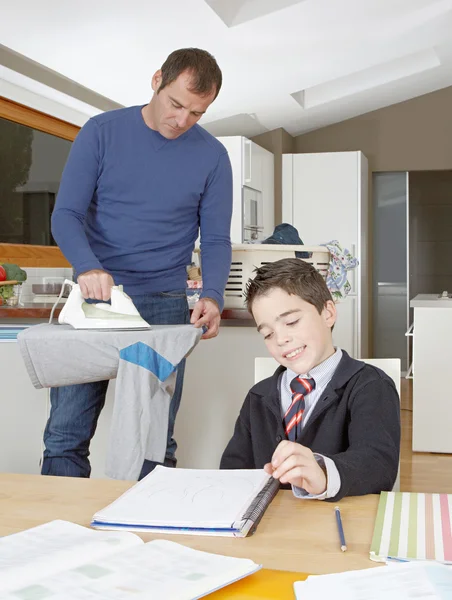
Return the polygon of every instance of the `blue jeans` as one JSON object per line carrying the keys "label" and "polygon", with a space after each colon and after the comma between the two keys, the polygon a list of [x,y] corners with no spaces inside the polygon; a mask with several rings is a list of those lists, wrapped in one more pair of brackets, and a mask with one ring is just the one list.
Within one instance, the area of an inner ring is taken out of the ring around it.
{"label": "blue jeans", "polygon": [[[41,473],[47,475],[82,477],[89,477],[91,470],[89,459],[89,444],[95,433],[98,419],[105,402],[108,380],[98,382],[52,388],[50,394],[51,406],[50,415],[44,433],[45,448]],[[189,312],[185,290],[174,290],[174,291],[132,296],[133,301],[141,316],[151,324],[182,324],[189,323]],[[185,364],[185,360],[180,363],[178,368],[175,391],[170,404],[166,455],[164,462],[165,466],[176,466],[175,454],[177,445],[173,437],[175,420],[181,399]],[[158,463],[145,460],[140,476],[140,479],[150,472]]]}

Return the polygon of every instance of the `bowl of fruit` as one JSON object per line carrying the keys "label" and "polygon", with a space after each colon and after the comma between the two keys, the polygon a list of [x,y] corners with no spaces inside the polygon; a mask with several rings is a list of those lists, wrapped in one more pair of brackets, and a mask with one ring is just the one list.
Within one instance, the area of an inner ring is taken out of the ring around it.
{"label": "bowl of fruit", "polygon": [[27,278],[27,273],[16,264],[8,263],[0,263],[0,306],[4,305],[11,306],[17,306],[19,302],[21,285]]}

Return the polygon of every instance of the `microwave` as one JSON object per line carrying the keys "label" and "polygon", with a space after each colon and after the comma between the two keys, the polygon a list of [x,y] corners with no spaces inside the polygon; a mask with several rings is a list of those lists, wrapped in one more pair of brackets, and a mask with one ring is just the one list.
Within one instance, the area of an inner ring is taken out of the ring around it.
{"label": "microwave", "polygon": [[263,239],[263,205],[262,192],[245,186],[243,186],[242,192],[243,214],[243,223],[242,232],[243,242],[250,242]]}

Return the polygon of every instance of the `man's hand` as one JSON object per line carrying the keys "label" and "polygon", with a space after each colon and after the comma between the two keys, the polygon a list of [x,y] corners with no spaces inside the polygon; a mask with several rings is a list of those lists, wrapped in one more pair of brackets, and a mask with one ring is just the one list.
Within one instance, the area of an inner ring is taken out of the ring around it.
{"label": "man's hand", "polygon": [[202,339],[209,339],[218,335],[219,328],[221,317],[218,304],[213,299],[207,298],[202,298],[197,301],[193,309],[190,321],[195,327],[207,326],[208,330],[202,337]]}
{"label": "man's hand", "polygon": [[89,298],[104,301],[108,301],[111,296],[111,287],[114,286],[114,281],[111,275],[102,270],[95,269],[81,274],[78,276],[77,281],[80,286],[81,293],[85,299]]}
{"label": "man's hand", "polygon": [[264,467],[265,471],[277,479],[282,483],[288,483],[296,487],[305,489],[309,494],[318,495],[324,493],[327,487],[327,479],[324,472],[317,462],[311,450],[306,447],[294,442],[283,440],[277,447],[273,455],[271,463],[267,463]]}

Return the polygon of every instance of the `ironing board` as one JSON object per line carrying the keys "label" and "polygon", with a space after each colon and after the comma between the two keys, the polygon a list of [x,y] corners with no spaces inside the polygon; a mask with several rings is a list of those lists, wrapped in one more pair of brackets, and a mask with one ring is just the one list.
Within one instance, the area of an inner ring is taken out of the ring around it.
{"label": "ironing board", "polygon": [[70,325],[50,324],[41,324],[24,329],[17,337],[19,348],[32,383],[36,389],[64,386],[116,378],[116,389],[107,457],[106,472],[109,477],[120,479],[138,479],[144,459],[163,462],[166,450],[169,408],[175,385],[177,366],[196,346],[202,334],[202,330],[191,325],[158,325],[149,330],[75,330]]}

